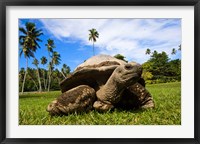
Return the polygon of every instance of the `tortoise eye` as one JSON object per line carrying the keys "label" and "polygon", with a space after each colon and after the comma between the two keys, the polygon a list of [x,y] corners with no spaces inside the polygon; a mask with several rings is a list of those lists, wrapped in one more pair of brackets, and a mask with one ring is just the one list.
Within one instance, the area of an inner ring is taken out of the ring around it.
{"label": "tortoise eye", "polygon": [[126,64],[125,67],[125,69],[129,70],[133,68],[134,67],[130,64]]}

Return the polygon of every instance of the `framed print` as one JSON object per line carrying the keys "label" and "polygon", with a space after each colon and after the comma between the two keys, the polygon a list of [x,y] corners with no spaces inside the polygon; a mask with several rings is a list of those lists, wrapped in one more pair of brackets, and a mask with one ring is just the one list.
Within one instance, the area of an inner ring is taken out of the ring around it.
{"label": "framed print", "polygon": [[199,144],[199,87],[199,11],[199,1],[183,0],[165,1],[130,0],[120,1],[116,0],[100,1],[85,0],[81,1],[41,0],[42,1],[9,0],[0,2],[1,10],[1,33],[0,37],[1,51],[0,100],[1,104],[0,111],[0,137],[1,143],[126,143],[174,143]]}

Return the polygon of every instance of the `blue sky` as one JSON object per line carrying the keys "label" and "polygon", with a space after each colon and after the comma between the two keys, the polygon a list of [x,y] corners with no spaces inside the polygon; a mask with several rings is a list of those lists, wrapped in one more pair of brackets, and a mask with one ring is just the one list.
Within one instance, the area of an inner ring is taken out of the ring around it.
{"label": "blue sky", "polygon": [[[93,56],[92,46],[92,42],[88,40],[89,32],[88,30],[94,28],[99,32],[99,37],[95,45],[95,54],[107,54],[113,56],[117,54],[121,54],[125,56],[127,61],[135,61],[142,64],[150,58],[150,56],[145,54],[146,49],[148,48],[152,51],[156,50],[156,51],[160,52],[165,51],[171,59],[181,59],[181,53],[179,50],[176,55],[171,55],[172,48],[178,49],[178,47],[181,43],[181,19],[19,19],[19,27],[25,27],[25,22],[34,22],[37,28],[42,30],[44,34],[39,38],[43,41],[39,43],[41,48],[36,51],[35,56],[38,60],[43,56],[48,57],[48,53],[45,44],[47,43],[47,39],[53,39],[56,47],[54,50],[58,52],[61,56],[61,64],[55,67],[60,69],[64,63],[71,67],[72,72],[75,67],[83,62],[87,59]],[[26,62],[23,54],[19,59],[19,64],[20,68],[26,66]],[[32,64],[33,59],[31,57],[29,60],[29,67],[34,67]],[[48,67],[40,64],[40,67],[44,68]]]}

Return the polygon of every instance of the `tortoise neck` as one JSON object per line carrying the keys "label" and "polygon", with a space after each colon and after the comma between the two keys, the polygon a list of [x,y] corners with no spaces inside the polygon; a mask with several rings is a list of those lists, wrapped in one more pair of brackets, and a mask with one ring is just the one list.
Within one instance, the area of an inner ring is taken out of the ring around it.
{"label": "tortoise neck", "polygon": [[122,92],[123,92],[123,86],[118,83],[115,78],[115,74],[112,74],[104,86],[97,92],[97,96],[101,101],[105,101],[109,103],[115,104],[116,103],[120,100]]}

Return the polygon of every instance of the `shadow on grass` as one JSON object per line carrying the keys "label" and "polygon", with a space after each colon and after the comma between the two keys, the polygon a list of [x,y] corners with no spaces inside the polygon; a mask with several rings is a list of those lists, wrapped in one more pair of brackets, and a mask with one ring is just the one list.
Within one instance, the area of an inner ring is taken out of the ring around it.
{"label": "shadow on grass", "polygon": [[120,112],[124,112],[137,113],[142,113],[150,110],[154,110],[152,109],[144,109],[140,108],[134,109],[127,109],[117,108],[113,111]]}
{"label": "shadow on grass", "polygon": [[150,109],[133,109],[127,110],[126,108],[126,110],[119,108],[114,108],[116,109],[109,110],[105,112],[98,111],[94,109],[88,111],[78,112],[74,112],[66,114],[62,113],[58,114],[53,115],[55,114],[49,114],[49,115],[52,119],[54,116],[54,118],[58,117],[73,116],[79,116],[83,115],[81,116],[86,115],[91,113],[96,114],[94,113],[99,114],[103,114],[101,115],[105,114],[109,114],[120,113],[128,113],[126,112],[131,113],[140,113],[138,114],[145,112],[149,110]]}
{"label": "shadow on grass", "polygon": [[144,109],[140,108],[134,109],[128,109],[118,108],[114,108],[114,109],[106,111],[107,112],[102,112],[92,109],[94,110],[90,110],[100,114],[104,114],[109,113],[109,114],[116,113],[128,113],[126,112],[131,113],[141,113],[146,112],[150,110],[155,110],[153,109]]}

